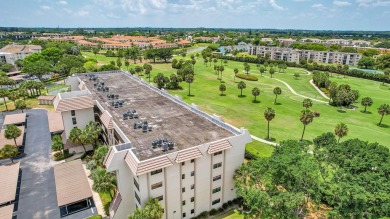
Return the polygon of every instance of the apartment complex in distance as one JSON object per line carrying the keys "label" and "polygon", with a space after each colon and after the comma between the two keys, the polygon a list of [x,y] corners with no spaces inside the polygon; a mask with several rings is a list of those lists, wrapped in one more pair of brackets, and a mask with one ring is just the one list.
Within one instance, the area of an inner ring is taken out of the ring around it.
{"label": "apartment complex in distance", "polygon": [[33,53],[40,52],[41,52],[42,48],[41,46],[37,45],[22,45],[10,44],[0,49],[0,62],[5,62],[10,64],[14,64],[16,60],[20,59],[22,60],[27,56]]}
{"label": "apartment complex in distance", "polygon": [[313,60],[313,62],[331,64],[345,64],[353,66],[357,65],[359,60],[362,58],[362,54],[356,53],[333,52],[329,51],[300,50],[288,48],[273,47],[259,46],[251,46],[249,49],[249,54],[254,55],[259,55],[260,57],[264,57],[268,56],[272,60],[282,60],[288,62],[294,62],[298,63],[301,60]]}
{"label": "apartment complex in distance", "polygon": [[[218,116],[211,116],[201,111],[194,105],[189,105],[181,101],[179,97],[170,95],[163,90],[158,89],[131,75],[121,71],[77,75],[68,78],[67,84],[71,85],[72,91],[68,93],[62,93],[57,98],[62,109],[55,108],[62,113],[65,130],[79,124],[78,115],[84,113],[92,114],[90,116],[82,115],[80,120],[83,124],[89,120],[94,120],[100,123],[103,130],[103,139],[110,149],[104,161],[107,171],[115,172],[117,179],[118,191],[110,207],[110,218],[117,219],[127,218],[135,209],[143,207],[149,198],[157,198],[164,209],[164,218],[191,218],[205,211],[221,207],[223,203],[236,198],[233,178],[235,170],[241,165],[244,159],[245,144],[251,142],[251,137],[248,131],[244,129],[239,130],[222,121]],[[72,118],[76,118],[75,125]]]}

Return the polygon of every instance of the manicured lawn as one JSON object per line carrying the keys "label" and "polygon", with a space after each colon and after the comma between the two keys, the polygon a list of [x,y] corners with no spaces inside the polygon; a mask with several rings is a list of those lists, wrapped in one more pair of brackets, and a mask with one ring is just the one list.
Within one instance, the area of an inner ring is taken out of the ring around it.
{"label": "manicured lawn", "polygon": [[[54,107],[51,105],[39,105],[37,98],[28,98],[24,101],[26,101],[27,109],[38,108],[42,108],[47,109],[53,111],[54,111]],[[7,106],[9,111],[14,110],[15,110],[15,107],[13,101],[7,101]],[[6,109],[3,101],[2,103],[1,101],[0,106],[0,111],[4,112]]]}
{"label": "manicured lawn", "polygon": [[245,217],[237,210],[231,210],[215,218],[216,219],[242,219]]}
{"label": "manicured lawn", "polygon": [[250,153],[255,155],[259,157],[270,157],[274,149],[274,146],[269,145],[255,140],[252,141],[252,142],[246,145],[246,150],[250,152]]}
{"label": "manicured lawn", "polygon": [[99,194],[99,195],[101,199],[102,203],[104,207],[104,209],[109,209],[109,206],[112,200],[109,194],[107,193],[102,193],[104,192],[100,193]]}
{"label": "manicured lawn", "polygon": [[[238,78],[234,79],[233,69],[237,67],[241,73],[244,69],[242,62],[229,61],[224,67],[223,78],[227,89],[224,96],[220,96],[219,87],[220,83],[213,69],[213,64],[205,66],[202,59],[198,57],[195,67],[195,80],[191,85],[191,96],[188,96],[188,83],[181,83],[183,89],[168,91],[174,95],[179,95],[188,103],[195,103],[205,112],[223,116],[225,121],[237,127],[246,127],[250,133],[261,138],[265,138],[267,133],[267,123],[263,114],[267,107],[272,107],[276,112],[276,117],[270,122],[270,135],[272,140],[276,142],[289,139],[299,139],[302,133],[303,126],[299,119],[300,114],[303,109],[302,104],[303,98],[292,94],[282,82],[270,78],[267,70],[262,78],[255,64],[251,64],[251,75],[259,76],[259,81],[245,81],[247,88],[243,90],[243,97],[239,97],[240,91],[237,87]],[[383,121],[384,126],[380,127],[376,126],[381,116],[376,112],[380,104],[390,103],[390,91],[388,86],[382,86],[381,83],[352,77],[338,78],[334,75],[331,80],[340,84],[345,83],[350,84],[353,89],[358,89],[360,93],[360,98],[354,105],[359,108],[348,110],[344,113],[339,112],[337,107],[330,106],[324,103],[314,102],[311,110],[320,112],[320,117],[314,119],[313,123],[307,126],[304,138],[311,141],[315,137],[325,132],[332,132],[337,123],[343,122],[347,124],[349,128],[348,136],[342,139],[357,138],[371,142],[378,142],[389,147],[390,137],[390,116],[385,117]],[[273,77],[284,81],[290,85],[297,93],[320,100],[327,101],[308,83],[312,76],[307,74],[303,69],[295,68],[289,68],[283,73],[275,73]],[[171,64],[160,63],[152,64],[153,68],[151,75],[152,79],[158,72],[168,76],[178,70],[171,68]],[[369,95],[374,101],[373,106],[367,109],[372,113],[361,113],[360,99]],[[271,149],[251,143],[248,147],[250,151],[259,151],[259,154],[270,154]],[[257,86],[261,91],[261,95],[257,97],[258,103],[253,103],[253,97],[250,91]],[[278,96],[277,105],[273,104],[275,97],[272,90],[277,86],[281,87],[282,95]],[[294,78],[294,73],[300,73],[299,79]],[[185,59],[190,59],[188,54]],[[144,60],[142,65],[149,60]]]}
{"label": "manicured lawn", "polygon": [[95,215],[93,216],[92,216],[86,219],[102,219],[102,216],[100,215]]}

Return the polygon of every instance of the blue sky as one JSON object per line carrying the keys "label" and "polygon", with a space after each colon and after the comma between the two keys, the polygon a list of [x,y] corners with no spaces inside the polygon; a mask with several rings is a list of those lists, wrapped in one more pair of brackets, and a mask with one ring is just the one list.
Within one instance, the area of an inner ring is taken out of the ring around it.
{"label": "blue sky", "polygon": [[288,29],[345,30],[390,30],[390,0],[252,0],[1,0],[0,17],[0,26],[37,27],[95,27],[209,27],[232,28],[265,28]]}

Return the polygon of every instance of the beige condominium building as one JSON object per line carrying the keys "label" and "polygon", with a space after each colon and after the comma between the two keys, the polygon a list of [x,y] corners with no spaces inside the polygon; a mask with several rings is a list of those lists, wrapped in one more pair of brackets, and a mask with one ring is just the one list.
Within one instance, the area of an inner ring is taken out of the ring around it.
{"label": "beige condominium building", "polygon": [[261,57],[268,57],[272,60],[282,60],[288,62],[294,62],[298,63],[301,60],[305,60],[307,61],[311,59],[313,62],[331,64],[345,64],[353,66],[357,65],[359,60],[362,58],[362,54],[356,53],[333,52],[329,51],[300,50],[288,48],[275,47],[259,46],[251,46],[249,49],[249,54],[254,55],[258,55]]}
{"label": "beige condominium building", "polygon": [[16,60],[20,59],[22,60],[27,56],[33,53],[40,52],[41,52],[42,48],[41,46],[37,45],[22,45],[10,44],[0,49],[0,62],[5,62],[10,64],[14,64]]}
{"label": "beige condominium building", "polygon": [[119,219],[126,218],[137,208],[143,207],[149,198],[157,198],[164,209],[164,218],[191,218],[205,211],[221,207],[223,203],[236,198],[233,176],[235,171],[242,163],[244,159],[245,145],[251,141],[251,137],[248,131],[244,129],[238,129],[226,123],[219,117],[215,115],[209,115],[199,110],[196,105],[189,105],[183,102],[179,97],[169,95],[166,91],[158,89],[133,76],[121,71],[83,74],[70,77],[67,81],[73,90],[68,94],[61,94],[58,101],[63,110],[57,110],[63,114],[65,133],[74,125],[73,118],[77,118],[75,123],[83,125],[89,120],[94,120],[100,123],[103,130],[103,141],[111,147],[104,161],[107,171],[115,173],[117,178],[118,191],[110,207],[110,218]]}

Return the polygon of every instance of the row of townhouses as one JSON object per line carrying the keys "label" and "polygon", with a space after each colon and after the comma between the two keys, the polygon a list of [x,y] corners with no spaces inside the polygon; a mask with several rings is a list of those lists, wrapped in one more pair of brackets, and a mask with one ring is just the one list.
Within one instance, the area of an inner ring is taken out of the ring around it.
{"label": "row of townhouses", "polygon": [[264,57],[268,56],[272,60],[282,60],[288,62],[293,62],[297,63],[302,60],[313,60],[313,62],[331,64],[345,64],[353,66],[357,65],[359,60],[362,58],[362,54],[356,53],[333,52],[329,51],[300,50],[288,48],[273,47],[259,46],[251,46],[249,49],[249,55],[259,55],[260,57]]}
{"label": "row of townhouses", "polygon": [[73,127],[84,128],[89,121],[97,121],[103,129],[103,142],[110,147],[108,154],[104,161],[107,171],[116,173],[118,190],[110,207],[110,218],[117,219],[127,218],[135,209],[143,207],[149,198],[157,198],[164,209],[164,218],[191,218],[205,211],[221,207],[223,203],[236,198],[233,176],[235,171],[242,163],[244,159],[245,145],[252,141],[249,132],[244,129],[237,129],[224,122],[221,118],[215,115],[211,116],[201,111],[194,105],[189,105],[183,102],[179,97],[170,95],[163,90],[160,90],[133,76],[121,71],[82,74],[70,77],[67,82],[71,87],[71,92],[58,94],[54,102],[55,111],[61,114],[65,130],[62,136],[66,146],[70,151],[82,151],[79,145],[67,141],[68,134]]}

